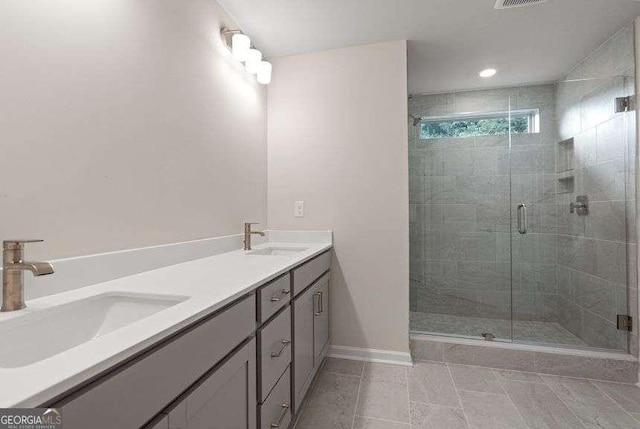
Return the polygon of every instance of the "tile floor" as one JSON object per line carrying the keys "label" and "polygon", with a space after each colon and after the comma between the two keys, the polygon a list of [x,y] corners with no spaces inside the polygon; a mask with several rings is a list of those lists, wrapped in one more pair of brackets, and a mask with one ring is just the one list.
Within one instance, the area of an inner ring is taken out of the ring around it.
{"label": "tile floor", "polygon": [[[511,336],[511,320],[458,316],[433,313],[410,312],[410,328],[414,332],[454,335],[459,335],[467,337],[480,338],[482,333],[487,332],[493,333],[497,339],[509,340]],[[553,322],[527,321],[517,321],[513,321],[513,339],[518,341],[581,346],[587,346],[587,344],[557,323]]]}
{"label": "tile floor", "polygon": [[488,368],[427,361],[416,362],[413,367],[378,364],[327,358],[303,406],[296,429],[544,429],[589,429],[640,428],[640,388],[633,385],[492,369]]}

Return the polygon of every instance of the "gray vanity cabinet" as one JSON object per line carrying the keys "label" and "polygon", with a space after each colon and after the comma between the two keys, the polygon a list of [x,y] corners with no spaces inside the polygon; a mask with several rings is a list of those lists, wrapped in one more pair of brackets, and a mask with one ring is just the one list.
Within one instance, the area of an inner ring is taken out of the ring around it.
{"label": "gray vanity cabinet", "polygon": [[42,406],[62,408],[66,429],[101,429],[122,428],[169,429],[286,429],[294,418],[322,362],[329,344],[329,273],[330,253],[326,252],[285,273],[225,307],[194,322],[187,327],[97,377]]}
{"label": "gray vanity cabinet", "polygon": [[315,304],[314,319],[314,365],[319,366],[325,354],[329,339],[329,274],[327,273],[316,283],[314,295]]}
{"label": "gray vanity cabinet", "polygon": [[105,375],[84,388],[52,404],[53,408],[63,408],[65,429],[86,429],[137,428],[143,426],[170,403],[188,389],[248,338],[254,335],[256,324],[256,304],[255,295],[251,294],[217,313],[198,322],[183,333],[154,347],[138,357]]}
{"label": "gray vanity cabinet", "polygon": [[296,414],[302,401],[311,382],[313,373],[314,363],[314,329],[313,325],[314,313],[314,289],[310,288],[295,299],[293,304],[294,316],[294,379],[293,383],[294,393],[293,409]]}
{"label": "gray vanity cabinet", "polygon": [[196,386],[169,413],[169,423],[171,429],[256,429],[256,408],[257,404],[255,384],[256,374],[256,350],[255,339],[252,339]]}
{"label": "gray vanity cabinet", "polygon": [[329,339],[329,314],[328,309],[329,295],[328,291],[329,279],[329,273],[327,272],[296,298],[293,305],[294,311],[294,405],[294,412],[297,412],[325,355]]}

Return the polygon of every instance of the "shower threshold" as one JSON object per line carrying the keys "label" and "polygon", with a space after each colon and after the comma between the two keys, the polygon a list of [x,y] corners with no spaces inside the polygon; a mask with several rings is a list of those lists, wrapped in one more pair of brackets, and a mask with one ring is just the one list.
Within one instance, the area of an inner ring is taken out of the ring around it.
{"label": "shower threshold", "polygon": [[410,329],[412,333],[422,333],[430,335],[437,335],[452,336],[464,338],[485,340],[484,333],[492,333],[494,341],[503,342],[510,342],[512,338],[518,342],[550,344],[557,346],[588,347],[586,343],[556,322],[528,321],[514,321],[503,319],[497,319],[450,315],[434,313],[410,312]]}
{"label": "shower threshold", "polygon": [[551,345],[527,344],[516,342],[480,341],[473,339],[439,335],[430,335],[422,333],[410,333],[411,356],[414,361],[435,361],[456,364],[470,365],[507,370],[611,381],[633,384],[638,382],[638,359],[630,354],[616,351],[592,350]]}

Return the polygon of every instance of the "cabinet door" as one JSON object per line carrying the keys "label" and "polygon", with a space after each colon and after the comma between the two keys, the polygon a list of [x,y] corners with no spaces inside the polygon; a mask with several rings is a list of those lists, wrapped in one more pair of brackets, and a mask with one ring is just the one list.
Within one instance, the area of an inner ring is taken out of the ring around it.
{"label": "cabinet door", "polygon": [[329,273],[320,278],[314,287],[314,361],[314,366],[319,367],[326,347],[329,340]]}
{"label": "cabinet door", "polygon": [[255,429],[257,414],[256,383],[256,348],[254,339],[248,343],[228,359],[189,394],[184,401],[169,414],[169,421],[186,421],[185,429]]}
{"label": "cabinet door", "polygon": [[314,309],[314,288],[310,288],[295,299],[293,306],[294,312],[294,350],[294,412],[296,412],[309,386],[313,372],[314,366],[314,341],[313,337]]}

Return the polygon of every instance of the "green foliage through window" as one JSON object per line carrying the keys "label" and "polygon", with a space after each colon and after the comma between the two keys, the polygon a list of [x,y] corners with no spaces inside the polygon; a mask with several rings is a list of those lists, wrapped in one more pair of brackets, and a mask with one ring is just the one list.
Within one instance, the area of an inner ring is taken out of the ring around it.
{"label": "green foliage through window", "polygon": [[[509,117],[507,113],[502,115],[485,116],[430,120],[426,120],[420,123],[420,139],[426,139],[449,138],[460,138],[480,136],[501,135],[509,134]],[[516,134],[533,133],[532,124],[534,114],[529,113],[511,115],[511,133]]]}

